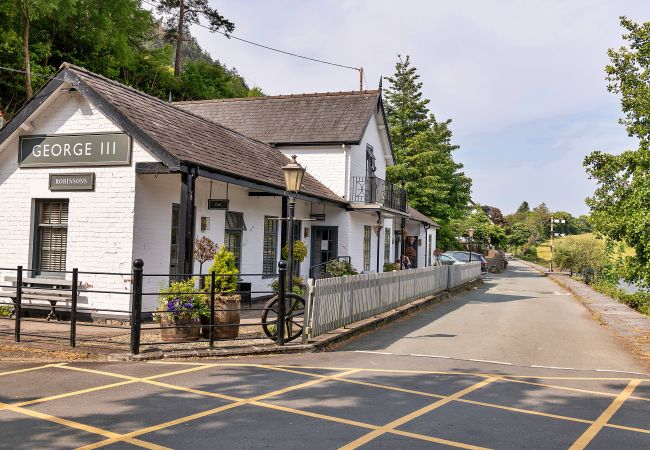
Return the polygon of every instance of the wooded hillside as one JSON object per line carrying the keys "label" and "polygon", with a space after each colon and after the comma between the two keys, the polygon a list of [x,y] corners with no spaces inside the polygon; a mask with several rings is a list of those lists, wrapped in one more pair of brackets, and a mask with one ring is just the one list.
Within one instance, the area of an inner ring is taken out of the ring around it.
{"label": "wooded hillside", "polygon": [[[0,109],[8,120],[29,97],[31,92],[39,89],[64,61],[73,63],[131,86],[162,99],[187,100],[238,97],[261,94],[260,88],[250,88],[234,68],[228,68],[205,52],[186,29],[182,41],[183,70],[178,77],[174,77],[175,38],[167,32],[162,20],[143,8],[138,0],[6,0],[0,3],[0,68]],[[30,81],[24,71],[32,72]]]}

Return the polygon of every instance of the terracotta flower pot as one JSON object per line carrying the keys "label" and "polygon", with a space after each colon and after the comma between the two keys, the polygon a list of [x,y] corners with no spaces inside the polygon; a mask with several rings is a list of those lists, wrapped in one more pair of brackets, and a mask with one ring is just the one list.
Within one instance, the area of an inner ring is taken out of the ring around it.
{"label": "terracotta flower pot", "polygon": [[201,323],[199,318],[192,318],[188,315],[176,316],[169,314],[161,314],[161,318],[160,323],[161,327],[161,340],[166,342],[194,341],[200,339],[201,330],[200,325]]}

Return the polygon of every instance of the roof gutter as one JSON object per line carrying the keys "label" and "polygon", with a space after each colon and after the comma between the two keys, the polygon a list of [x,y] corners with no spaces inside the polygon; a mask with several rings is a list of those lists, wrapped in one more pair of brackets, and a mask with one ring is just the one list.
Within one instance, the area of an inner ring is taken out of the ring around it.
{"label": "roof gutter", "polygon": [[[254,180],[236,177],[217,171],[208,167],[204,167],[188,161],[181,161],[180,167],[176,170],[170,169],[170,172],[180,172],[196,174],[197,176],[237,185],[251,189],[267,192],[280,196],[288,196],[287,192],[283,189]],[[342,208],[347,208],[347,203],[342,199],[340,203],[333,200],[310,194],[298,193],[295,198],[303,201],[321,203]]]}

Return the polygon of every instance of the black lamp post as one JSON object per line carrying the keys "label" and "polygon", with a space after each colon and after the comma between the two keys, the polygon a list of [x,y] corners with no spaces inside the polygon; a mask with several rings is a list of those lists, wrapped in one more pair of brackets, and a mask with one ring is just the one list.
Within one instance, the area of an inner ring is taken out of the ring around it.
{"label": "black lamp post", "polygon": [[469,261],[471,264],[472,260],[472,246],[471,248],[472,239],[475,230],[473,228],[469,228],[468,230],[469,242]]}
{"label": "black lamp post", "polygon": [[301,187],[305,169],[296,160],[297,156],[292,154],[290,163],[282,167],[285,180],[285,188],[289,195],[289,224],[288,228],[289,232],[288,247],[288,291],[293,292],[293,272],[294,228],[295,198]]}

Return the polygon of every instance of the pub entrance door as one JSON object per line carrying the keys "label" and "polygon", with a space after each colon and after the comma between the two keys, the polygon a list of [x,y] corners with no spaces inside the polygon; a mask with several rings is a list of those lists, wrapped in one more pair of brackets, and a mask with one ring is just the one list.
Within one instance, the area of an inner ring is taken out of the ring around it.
{"label": "pub entrance door", "polygon": [[311,239],[310,274],[310,278],[320,278],[321,272],[325,270],[325,263],[338,257],[338,227],[332,226],[311,226],[312,235]]}

